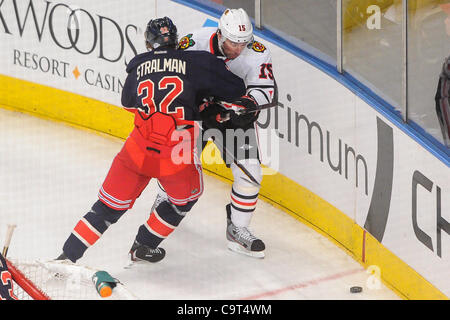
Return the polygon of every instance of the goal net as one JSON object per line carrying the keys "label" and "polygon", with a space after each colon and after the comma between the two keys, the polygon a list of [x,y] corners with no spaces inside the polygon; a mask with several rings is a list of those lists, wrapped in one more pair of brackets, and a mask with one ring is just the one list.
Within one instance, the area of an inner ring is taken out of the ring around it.
{"label": "goal net", "polygon": [[110,297],[101,297],[92,279],[97,270],[87,267],[76,265],[66,261],[47,261],[35,260],[29,261],[13,259],[7,259],[8,268],[14,281],[13,290],[14,295],[20,300],[95,300],[104,299],[127,300],[133,300],[138,299],[121,283],[117,281]]}

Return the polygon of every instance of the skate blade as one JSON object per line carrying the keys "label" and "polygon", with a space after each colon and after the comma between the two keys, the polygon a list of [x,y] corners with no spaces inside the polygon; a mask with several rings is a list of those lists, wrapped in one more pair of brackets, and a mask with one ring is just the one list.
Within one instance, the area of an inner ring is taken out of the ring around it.
{"label": "skate blade", "polygon": [[128,254],[128,258],[125,267],[124,265],[124,269],[131,269],[138,266],[144,265],[146,262],[148,265],[148,262],[141,260],[132,260],[130,254]]}
{"label": "skate blade", "polygon": [[150,262],[142,261],[131,261],[131,260],[127,262],[127,263],[124,267],[124,269],[130,269],[141,266],[148,265],[149,263]]}
{"label": "skate blade", "polygon": [[236,242],[228,241],[228,249],[234,252],[252,257],[261,259],[265,257],[265,252],[263,251],[251,251],[244,248]]}
{"label": "skate blade", "polygon": [[128,260],[126,266],[125,264],[124,269],[131,269],[137,267],[148,267],[149,265],[153,265],[156,264],[145,260],[138,260],[132,261],[134,260]]}

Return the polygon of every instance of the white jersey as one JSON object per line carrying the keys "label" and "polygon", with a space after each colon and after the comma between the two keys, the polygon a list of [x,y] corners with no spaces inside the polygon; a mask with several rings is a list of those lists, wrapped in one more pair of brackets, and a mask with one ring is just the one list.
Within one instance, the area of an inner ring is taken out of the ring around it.
{"label": "white jersey", "polygon": [[256,101],[260,105],[272,102],[274,91],[274,79],[272,67],[272,61],[271,54],[268,48],[261,43],[256,41],[246,47],[237,58],[230,60],[223,56],[218,49],[217,38],[216,32],[218,28],[210,27],[206,27],[198,30],[183,37],[179,42],[179,49],[186,50],[200,50],[207,51],[215,55],[224,60],[226,64],[232,72],[244,80],[247,90],[247,94],[252,96]]}

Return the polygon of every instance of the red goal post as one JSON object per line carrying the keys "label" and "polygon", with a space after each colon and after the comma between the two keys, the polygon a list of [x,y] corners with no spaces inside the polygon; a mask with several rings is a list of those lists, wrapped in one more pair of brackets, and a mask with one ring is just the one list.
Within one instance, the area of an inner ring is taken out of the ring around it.
{"label": "red goal post", "polygon": [[12,262],[5,258],[7,264],[8,270],[11,274],[12,278],[16,285],[13,285],[14,293],[16,296],[22,298],[29,297],[34,300],[52,300],[49,296],[42,291],[15,266]]}

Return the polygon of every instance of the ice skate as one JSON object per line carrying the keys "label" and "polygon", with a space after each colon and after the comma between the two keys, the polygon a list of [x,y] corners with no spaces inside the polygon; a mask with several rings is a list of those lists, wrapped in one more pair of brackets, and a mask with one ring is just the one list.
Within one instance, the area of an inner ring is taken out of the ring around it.
{"label": "ice skate", "polygon": [[54,260],[59,261],[69,260],[69,259],[65,254],[64,252],[58,256],[58,257]]}
{"label": "ice skate", "polygon": [[264,242],[253,235],[248,228],[242,227],[238,227],[233,224],[231,220],[231,211],[230,204],[226,205],[227,217],[227,229],[226,234],[228,242],[228,248],[232,251],[242,254],[257,258],[265,258],[265,246]]}
{"label": "ice skate", "polygon": [[140,244],[135,240],[129,252],[129,264],[125,267],[128,268],[136,264],[149,263],[155,263],[161,261],[165,256],[165,251],[163,248],[159,248],[153,249],[145,245]]}
{"label": "ice skate", "polygon": [[63,251],[63,253],[59,255],[56,259],[53,260],[53,262],[64,264],[73,264],[71,265],[76,264],[70,260],[65,254]]}

